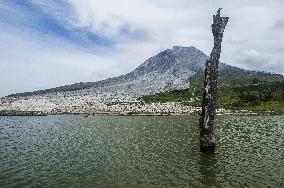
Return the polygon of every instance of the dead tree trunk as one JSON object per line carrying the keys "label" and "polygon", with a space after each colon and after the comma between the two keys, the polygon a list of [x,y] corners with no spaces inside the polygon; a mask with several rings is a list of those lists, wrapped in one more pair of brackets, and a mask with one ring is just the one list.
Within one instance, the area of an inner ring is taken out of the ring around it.
{"label": "dead tree trunk", "polygon": [[216,148],[215,147],[214,130],[214,120],[216,112],[217,90],[217,85],[218,69],[219,61],[221,50],[221,44],[224,30],[229,18],[227,17],[220,17],[221,8],[218,9],[217,15],[213,15],[212,31],[214,38],[214,46],[209,58],[206,62],[204,88],[203,94],[202,111],[200,115],[200,120],[199,124],[200,128],[200,148],[203,150],[208,150]]}

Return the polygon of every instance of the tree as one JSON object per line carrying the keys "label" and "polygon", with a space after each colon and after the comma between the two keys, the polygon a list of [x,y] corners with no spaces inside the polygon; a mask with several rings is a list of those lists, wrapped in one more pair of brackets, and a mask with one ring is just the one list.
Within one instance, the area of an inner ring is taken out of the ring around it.
{"label": "tree", "polygon": [[221,17],[220,14],[221,8],[218,8],[217,15],[213,15],[212,31],[214,38],[214,46],[209,58],[206,62],[205,75],[204,87],[203,94],[202,111],[200,115],[200,120],[199,124],[200,130],[200,150],[210,150],[215,148],[214,129],[214,121],[216,112],[217,92],[217,85],[218,69],[219,61],[221,50],[221,44],[224,30],[229,18],[227,17]]}

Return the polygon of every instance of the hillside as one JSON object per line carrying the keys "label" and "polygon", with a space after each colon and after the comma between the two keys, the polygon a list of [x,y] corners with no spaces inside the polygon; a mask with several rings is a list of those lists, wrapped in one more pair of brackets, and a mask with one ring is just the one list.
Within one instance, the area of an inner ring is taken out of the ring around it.
{"label": "hillside", "polygon": [[[238,70],[232,71],[229,69],[226,70],[220,70],[218,82],[218,107],[220,108],[256,110],[262,111],[267,110],[272,110],[284,113],[284,79],[283,75],[262,72]],[[192,77],[189,81],[191,84],[190,88],[182,90],[174,90],[166,92],[157,93],[154,95],[146,95],[141,98],[146,102],[164,102],[183,101],[186,105],[201,106],[203,84],[204,74],[202,70]]]}
{"label": "hillside", "polygon": [[[119,76],[96,82],[84,82],[43,90],[14,94],[7,96],[8,97],[21,97],[26,96],[47,94],[59,92],[65,92],[85,90],[90,90],[112,92],[123,92],[139,94],[146,94],[175,89],[183,89],[188,88],[188,80],[199,71],[204,70],[204,64],[208,56],[194,47],[187,47],[175,46],[171,49],[167,49],[148,59],[133,71],[124,75]],[[220,69],[226,69],[234,72],[243,70],[238,68],[229,66],[221,63],[220,65]]]}
{"label": "hillside", "polygon": [[[200,106],[200,102],[203,84],[203,71],[205,67],[205,62],[208,56],[194,47],[188,47],[174,46],[173,48],[165,50],[148,59],[133,71],[124,75],[96,82],[78,83],[44,90],[14,94],[8,96],[0,99],[0,111],[32,111],[43,112],[48,114],[79,113],[116,112],[123,113],[193,113],[197,112],[199,108],[194,108],[189,106]],[[278,110],[283,108],[283,76],[275,74],[251,71],[246,70],[220,63],[219,68],[219,106],[224,108],[249,109],[276,109]],[[164,104],[158,104],[154,102],[169,102]]]}

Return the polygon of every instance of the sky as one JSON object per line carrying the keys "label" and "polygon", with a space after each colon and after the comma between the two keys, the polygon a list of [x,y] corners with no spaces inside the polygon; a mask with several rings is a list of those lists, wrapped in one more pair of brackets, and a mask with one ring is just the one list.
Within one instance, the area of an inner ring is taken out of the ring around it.
{"label": "sky", "polygon": [[222,46],[221,62],[246,69],[257,70],[284,74],[284,0],[278,0],[178,0],[61,0],[0,0],[0,96],[5,96],[14,93],[43,89],[80,82],[95,81],[127,73],[139,66],[147,59],[161,51],[176,46],[194,46],[209,55],[213,46],[213,37],[211,32],[212,16],[222,6],[221,16],[230,16],[224,35]]}

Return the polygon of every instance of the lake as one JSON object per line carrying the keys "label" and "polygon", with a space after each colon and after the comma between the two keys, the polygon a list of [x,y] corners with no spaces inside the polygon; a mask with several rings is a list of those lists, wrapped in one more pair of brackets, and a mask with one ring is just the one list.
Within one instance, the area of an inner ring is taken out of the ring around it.
{"label": "lake", "polygon": [[284,116],[217,116],[216,134],[217,146],[215,153],[207,154],[199,152],[198,116],[165,116],[161,117],[145,116],[93,116],[85,117],[78,115],[64,115],[60,116],[24,117],[0,117],[0,187],[114,187],[225,187],[284,187]]}

